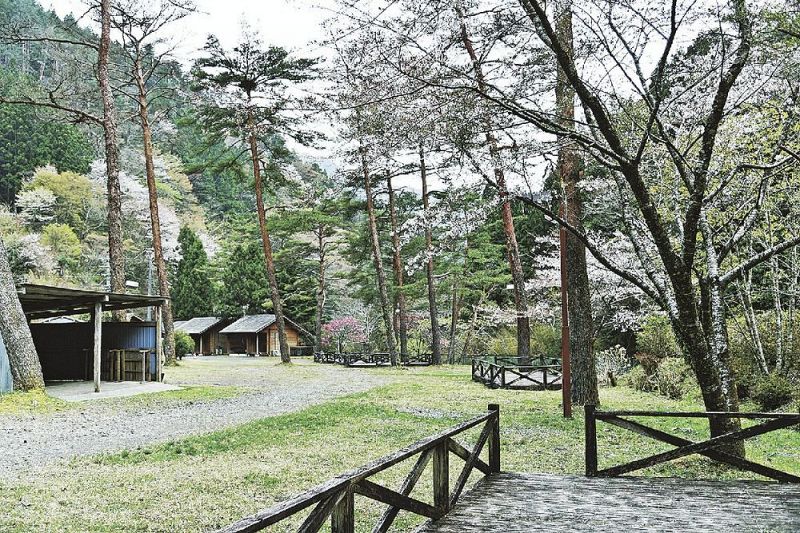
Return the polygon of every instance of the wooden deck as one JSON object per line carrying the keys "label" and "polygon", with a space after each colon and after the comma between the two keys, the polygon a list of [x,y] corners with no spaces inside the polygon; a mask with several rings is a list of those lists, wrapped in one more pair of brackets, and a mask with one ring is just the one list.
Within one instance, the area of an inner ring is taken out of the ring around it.
{"label": "wooden deck", "polygon": [[729,533],[749,531],[800,532],[800,486],[767,482],[745,481],[724,482],[658,478],[592,478],[543,474],[500,473],[483,479],[471,490],[463,495],[451,512],[437,522],[424,525],[418,531],[429,533],[440,533],[560,531],[595,531],[621,533],[636,531],[683,532],[688,531],[717,531]]}

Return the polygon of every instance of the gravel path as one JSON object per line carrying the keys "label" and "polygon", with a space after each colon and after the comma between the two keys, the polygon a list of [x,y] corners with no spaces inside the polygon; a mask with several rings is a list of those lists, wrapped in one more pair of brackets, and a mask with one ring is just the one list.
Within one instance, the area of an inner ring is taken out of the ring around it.
{"label": "gravel path", "polygon": [[334,397],[365,390],[387,383],[391,378],[366,371],[312,363],[301,360],[288,367],[278,365],[274,358],[203,357],[184,360],[180,367],[167,369],[166,382],[185,385],[217,385],[247,387],[249,392],[229,398],[198,401],[160,401],[156,399],[141,401],[141,396],[126,401],[108,401],[82,402],[79,407],[51,414],[5,417],[0,417],[0,478],[10,479],[53,462],[78,456],[123,450],[191,435],[205,433],[257,419],[290,412]]}

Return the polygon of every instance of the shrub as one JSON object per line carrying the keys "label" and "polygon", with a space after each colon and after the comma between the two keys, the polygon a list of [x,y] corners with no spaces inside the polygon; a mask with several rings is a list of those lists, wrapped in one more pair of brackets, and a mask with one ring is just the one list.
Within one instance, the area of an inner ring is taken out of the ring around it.
{"label": "shrub", "polygon": [[669,321],[667,317],[660,315],[650,315],[645,320],[640,331],[637,334],[636,338],[637,352],[659,360],[671,357],[680,357],[681,354]]}
{"label": "shrub", "polygon": [[654,385],[652,377],[647,374],[642,366],[640,365],[631,369],[624,377],[626,384],[636,390],[647,392],[654,390]]}
{"label": "shrub", "polygon": [[626,351],[622,346],[617,345],[607,349],[596,352],[596,370],[599,382],[616,386],[616,379],[622,375],[630,369],[631,363]]}
{"label": "shrub", "polygon": [[194,340],[190,336],[190,335],[182,331],[175,331],[174,335],[175,347],[175,351],[177,356],[181,357],[185,355],[194,353],[195,345]]}
{"label": "shrub", "polygon": [[543,354],[547,357],[554,358],[560,358],[561,344],[561,332],[559,328],[548,324],[538,323],[531,323],[531,337],[530,341],[531,355]]}
{"label": "shrub", "polygon": [[756,380],[752,392],[752,398],[760,407],[763,411],[771,411],[779,408],[791,402],[795,396],[796,392],[794,386],[786,377],[776,373],[772,373]]}
{"label": "shrub", "polygon": [[495,355],[516,355],[517,351],[517,338],[515,329],[501,328],[488,344],[489,353]]}
{"label": "shrub", "polygon": [[670,357],[665,359],[659,364],[655,377],[655,388],[659,394],[672,399],[679,399],[683,398],[685,394],[698,386],[692,372],[691,367],[681,358]]}
{"label": "shrub", "polygon": [[655,392],[672,399],[681,399],[690,392],[698,388],[697,382],[689,365],[682,358],[670,357],[661,360],[654,372],[650,373],[641,365],[634,367],[625,376],[626,383],[633,389],[645,392]]}

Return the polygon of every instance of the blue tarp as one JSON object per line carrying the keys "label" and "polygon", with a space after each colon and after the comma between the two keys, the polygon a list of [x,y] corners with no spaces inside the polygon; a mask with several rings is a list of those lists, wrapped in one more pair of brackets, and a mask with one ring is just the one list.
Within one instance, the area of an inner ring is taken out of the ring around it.
{"label": "blue tarp", "polygon": [[0,334],[0,393],[11,392],[13,388],[12,378],[10,369],[10,365],[8,357],[2,337]]}

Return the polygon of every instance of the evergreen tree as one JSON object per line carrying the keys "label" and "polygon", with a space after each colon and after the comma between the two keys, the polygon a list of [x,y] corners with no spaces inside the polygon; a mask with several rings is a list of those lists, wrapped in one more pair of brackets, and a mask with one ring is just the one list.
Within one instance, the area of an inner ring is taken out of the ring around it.
{"label": "evergreen tree", "polygon": [[175,318],[185,320],[200,316],[208,316],[213,314],[215,301],[214,290],[209,277],[207,255],[199,238],[189,227],[183,226],[180,231],[178,241],[180,246],[181,258],[177,266],[172,291]]}
{"label": "evergreen tree", "polygon": [[257,241],[249,244],[236,246],[231,255],[222,274],[223,287],[221,298],[221,309],[223,314],[233,316],[263,312],[266,310],[265,306],[270,294],[265,264],[261,255],[260,245]]}

